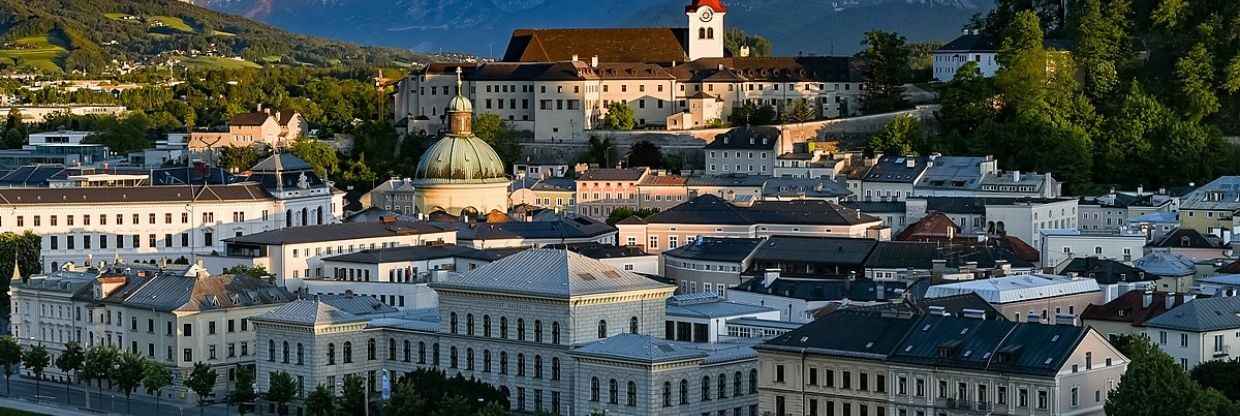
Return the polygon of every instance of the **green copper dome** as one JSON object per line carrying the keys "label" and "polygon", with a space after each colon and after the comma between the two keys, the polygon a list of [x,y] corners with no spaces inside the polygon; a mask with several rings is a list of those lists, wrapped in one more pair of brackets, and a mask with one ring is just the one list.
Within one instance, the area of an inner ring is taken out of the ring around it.
{"label": "green copper dome", "polygon": [[415,174],[415,180],[428,181],[439,183],[480,183],[508,181],[503,163],[493,148],[481,139],[474,136],[466,136],[448,135],[438,141],[427,150],[419,161]]}

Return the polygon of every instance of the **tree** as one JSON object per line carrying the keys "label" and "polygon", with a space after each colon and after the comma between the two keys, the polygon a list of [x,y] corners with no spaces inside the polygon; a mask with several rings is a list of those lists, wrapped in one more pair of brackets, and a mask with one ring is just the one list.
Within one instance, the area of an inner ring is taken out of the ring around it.
{"label": "tree", "polygon": [[11,377],[17,370],[21,364],[23,356],[21,348],[16,339],[10,336],[0,338],[0,363],[3,367],[6,384],[6,395],[11,394],[9,383]]}
{"label": "tree", "polygon": [[128,352],[120,355],[115,369],[112,375],[113,379],[124,394],[126,399],[127,412],[131,412],[131,398],[133,391],[137,389],[141,384],[148,366],[146,359],[136,353]]}
{"label": "tree", "polygon": [[[85,356],[80,344],[76,342],[69,342],[65,344],[65,351],[58,356],[55,362],[55,366],[61,371],[67,374],[76,373],[81,371]],[[70,381],[66,383],[66,403],[71,404],[70,386],[72,385],[72,376],[70,376]]]}
{"label": "tree", "polygon": [[[0,233],[0,269],[7,273],[12,272],[15,260],[23,276],[41,273],[41,261],[40,257],[41,237],[28,230],[20,234],[9,232]],[[9,279],[0,279],[0,316],[8,317],[10,309],[9,285],[13,282]]]}
{"label": "tree", "polygon": [[41,345],[33,345],[26,350],[22,357],[23,364],[35,377],[35,396],[36,403],[39,396],[39,390],[43,374],[49,363],[50,358],[46,348]]}
{"label": "tree", "polygon": [[383,414],[393,416],[412,416],[424,414],[428,404],[427,400],[423,397],[417,389],[415,383],[406,379],[398,383],[392,393],[392,398],[385,404]]}
{"label": "tree", "polygon": [[658,210],[653,208],[645,208],[636,210],[626,207],[620,207],[613,210],[609,215],[606,221],[609,225],[613,225],[618,222],[627,218],[635,216],[642,219],[646,218],[658,213]]}
{"label": "tree", "polygon": [[616,101],[611,103],[607,107],[607,113],[605,114],[603,124],[604,128],[612,130],[632,130],[635,125],[635,119],[634,112],[628,104],[622,101]]}
{"label": "tree", "polygon": [[[114,365],[118,356],[118,352],[113,348],[109,346],[97,345],[86,352],[82,370],[81,369],[80,376],[88,381],[96,380],[98,390],[101,394],[102,388],[102,380],[110,379]],[[87,402],[89,408],[89,392],[86,392]]]}
{"label": "tree", "polygon": [[478,115],[474,125],[474,132],[476,136],[491,145],[506,167],[520,160],[521,151],[517,132],[511,129],[507,122],[503,120],[497,114],[486,113]]}
{"label": "tree", "polygon": [[1133,416],[1148,416],[1178,414],[1205,415],[1216,414],[1218,403],[1208,399],[1207,392],[1190,379],[1171,356],[1160,350],[1145,337],[1127,346],[1130,361],[1125,373],[1116,387],[1108,396],[1105,406],[1106,414]]}
{"label": "tree", "polygon": [[663,159],[663,155],[658,146],[647,140],[640,140],[632,145],[627,160],[627,165],[631,167],[648,167],[654,169],[662,168]]}
{"label": "tree", "polygon": [[[335,387],[330,387],[323,385],[318,385],[315,389],[307,398],[305,404],[307,413],[311,416],[332,416],[336,414],[335,396],[331,389]],[[385,412],[385,414],[399,414],[394,412]]]}
{"label": "tree", "polygon": [[1183,107],[1183,114],[1193,121],[1197,121],[1216,112],[1220,109],[1220,101],[1213,86],[1214,78],[1214,57],[1206,48],[1203,43],[1197,43],[1187,54],[1179,59],[1175,66],[1175,74],[1179,88],[1181,103]]}
{"label": "tree", "polygon": [[912,116],[905,115],[896,117],[870,138],[867,147],[868,151],[876,155],[886,154],[901,155],[908,155],[916,152],[929,153],[925,146],[921,124],[919,120]]}
{"label": "tree", "polygon": [[343,413],[341,416],[353,415],[356,410],[361,409],[368,405],[366,402],[364,380],[360,377],[351,374],[344,377],[341,397],[338,399],[337,408]]}
{"label": "tree", "polygon": [[814,110],[810,105],[807,100],[803,99],[796,101],[792,109],[786,114],[786,118],[789,122],[796,123],[801,123],[814,120],[816,117]]}
{"label": "tree", "polygon": [[1104,7],[1103,0],[1084,0],[1074,3],[1074,12],[1069,17],[1074,20],[1069,26],[1075,45],[1073,53],[1077,60],[1081,62],[1082,76],[1087,94],[1097,103],[1106,98],[1119,84],[1119,62],[1126,57],[1129,51],[1127,46],[1130,24],[1128,16],[1131,12],[1130,0],[1110,0]]}
{"label": "tree", "polygon": [[238,413],[244,415],[249,408],[248,405],[254,402],[257,397],[254,387],[254,382],[255,378],[254,371],[250,366],[236,365],[234,385],[232,391],[228,393],[228,403],[238,406]]}
{"label": "tree", "polygon": [[20,148],[25,144],[27,137],[27,132],[21,117],[21,111],[16,107],[12,107],[8,113],[2,138],[2,146],[6,149],[15,149]]}
{"label": "tree", "polygon": [[111,151],[121,154],[137,151],[150,147],[152,142],[146,135],[152,129],[150,118],[141,112],[134,112],[126,115],[121,118],[109,117],[102,118],[96,131],[84,139],[85,143],[106,145]]}
{"label": "tree", "polygon": [[204,413],[205,407],[208,403],[210,394],[214,388],[218,376],[216,371],[210,368],[210,366],[201,362],[196,362],[190,374],[186,379],[183,384],[196,394],[196,400],[200,410],[200,416]]}
{"label": "tree", "polygon": [[321,177],[326,178],[337,172],[339,163],[336,150],[327,144],[316,140],[305,138],[299,138],[289,147],[289,151],[309,164]]}
{"label": "tree", "polygon": [[227,146],[219,149],[219,166],[220,166],[232,172],[237,172],[246,171],[253,167],[264,155],[257,146]]}
{"label": "tree", "polygon": [[750,35],[738,28],[733,27],[727,30],[724,36],[724,48],[732,56],[741,56],[742,47],[749,47],[749,57],[766,57],[771,56],[773,48],[771,42],[766,38],[759,35]]}
{"label": "tree", "polygon": [[1240,358],[1234,358],[1230,360],[1213,360],[1199,364],[1191,370],[1190,375],[1192,379],[1202,386],[1214,389],[1224,394],[1229,400],[1240,402]]}
{"label": "tree", "polygon": [[147,393],[155,397],[155,412],[159,414],[159,404],[162,394],[161,389],[172,384],[172,376],[170,370],[166,367],[154,361],[147,361],[143,377],[142,383]]}
{"label": "tree", "polygon": [[297,385],[292,376],[285,372],[281,371],[274,374],[270,377],[266,399],[276,404],[279,414],[283,415],[287,413],[287,403],[295,397],[297,389]]}
{"label": "tree", "polygon": [[597,136],[591,136],[588,142],[588,147],[586,151],[580,158],[581,162],[595,165],[606,168],[611,166],[611,162],[615,160],[614,153],[615,151],[614,146],[610,138],[599,139]]}
{"label": "tree", "polygon": [[222,269],[224,274],[246,276],[258,278],[269,276],[270,274],[263,265],[238,265]]}
{"label": "tree", "polygon": [[862,44],[864,49],[860,54],[864,61],[865,91],[862,101],[864,110],[868,113],[876,113],[894,111],[907,107],[907,103],[903,97],[904,91],[903,85],[911,79],[911,51],[906,46],[906,41],[904,37],[893,32],[871,31],[866,33]]}

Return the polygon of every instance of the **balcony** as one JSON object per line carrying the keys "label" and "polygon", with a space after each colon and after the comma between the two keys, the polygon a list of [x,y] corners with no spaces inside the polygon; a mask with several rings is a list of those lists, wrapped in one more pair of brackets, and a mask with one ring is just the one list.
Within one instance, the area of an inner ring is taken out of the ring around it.
{"label": "balcony", "polygon": [[1224,345],[1215,345],[1212,353],[1212,357],[1216,359],[1225,358],[1230,356],[1230,345],[1222,344]]}

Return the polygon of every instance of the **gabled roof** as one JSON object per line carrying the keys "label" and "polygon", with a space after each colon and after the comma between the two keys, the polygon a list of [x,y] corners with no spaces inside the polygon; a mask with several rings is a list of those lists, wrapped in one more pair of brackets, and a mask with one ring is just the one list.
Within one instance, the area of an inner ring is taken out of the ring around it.
{"label": "gabled roof", "polygon": [[226,239],[225,242],[236,243],[274,245],[349,240],[389,236],[426,234],[447,232],[449,230],[427,222],[418,222],[399,221],[391,223],[375,222],[362,222],[299,226],[278,229]]}
{"label": "gabled roof", "polygon": [[877,244],[877,240],[860,238],[832,237],[771,236],[756,247],[753,256],[755,261],[759,260],[769,262],[819,263],[857,265],[863,264]]}
{"label": "gabled roof", "polygon": [[251,172],[260,173],[273,173],[278,170],[284,173],[299,171],[309,171],[313,168],[305,161],[290,152],[274,153],[251,167]]}
{"label": "gabled roof", "polygon": [[[1087,306],[1080,316],[1082,320],[1093,320],[1130,323],[1135,326],[1143,326],[1145,322],[1167,312],[1167,292],[1155,292],[1150,294],[1150,304],[1146,307],[1144,298],[1146,294],[1139,290],[1132,290],[1121,295],[1106,304],[1100,305],[1092,304]],[[1175,306],[1183,303],[1184,297],[1181,293],[1173,301]]]}
{"label": "gabled roof", "polygon": [[910,157],[891,155],[882,155],[864,176],[864,181],[869,182],[902,183],[915,183],[923,174],[926,170],[928,165],[928,157]]}
{"label": "gabled roof", "polygon": [[1078,278],[1074,279],[1061,276],[1033,274],[975,280],[931,286],[926,293],[925,298],[933,298],[957,295],[967,293],[975,293],[992,304],[1001,304],[1095,292],[1100,290],[1097,282],[1093,279]]}
{"label": "gabled roof", "polygon": [[397,309],[369,296],[343,295],[325,295],[310,299],[301,299],[290,302],[276,309],[254,318],[254,320],[304,325],[327,325],[368,321],[377,316],[395,313]]}
{"label": "gabled roof", "polygon": [[603,262],[567,250],[532,249],[518,253],[444,281],[430,284],[437,290],[483,291],[562,299],[593,295],[650,290],[673,290],[674,286],[665,285],[628,271],[619,270]]}
{"label": "gabled roof", "polygon": [[1217,297],[1190,301],[1172,309],[1146,322],[1146,326],[1194,332],[1229,330],[1240,328],[1240,297],[1233,296],[1229,297]]}
{"label": "gabled roof", "polygon": [[680,246],[663,252],[664,256],[687,259],[728,262],[740,262],[747,258],[763,240],[756,238],[732,238],[710,237],[700,237],[692,243]]}
{"label": "gabled roof", "polygon": [[1133,262],[1133,266],[1149,274],[1164,277],[1179,277],[1192,275],[1196,273],[1196,263],[1190,258],[1180,254],[1168,252],[1156,251],[1147,254]]}
{"label": "gabled roof", "polygon": [[133,204],[174,202],[178,203],[194,201],[204,202],[251,201],[272,199],[262,186],[251,183],[233,185],[183,186],[148,186],[113,188],[19,188],[0,189],[0,206],[13,205],[46,205],[51,206],[65,204],[101,204],[116,203]]}
{"label": "gabled roof", "polygon": [[377,264],[393,262],[416,261],[431,259],[452,258],[464,258],[488,261],[497,260],[500,256],[470,247],[451,244],[443,244],[441,245],[402,246],[374,249],[369,249],[356,252],[323,258],[324,261],[371,264]]}
{"label": "gabled roof", "polygon": [[950,240],[959,237],[961,233],[961,228],[949,217],[941,212],[931,212],[926,216],[902,230],[894,239],[900,241]]}
{"label": "gabled roof", "polygon": [[648,170],[647,168],[591,168],[578,175],[578,181],[638,181],[645,175]]}
{"label": "gabled roof", "polygon": [[708,144],[704,148],[708,150],[758,150],[773,151],[778,142],[781,132],[776,127],[764,126],[755,127],[744,126],[734,128],[718,135]]}
{"label": "gabled roof", "polygon": [[776,337],[756,348],[760,350],[768,347],[805,348],[815,353],[860,358],[883,359],[889,356],[917,321],[910,319],[886,318],[867,313],[850,312],[845,310],[829,314],[797,329]]}
{"label": "gabled roof", "polygon": [[1213,235],[1203,234],[1196,230],[1187,228],[1179,228],[1164,235],[1160,238],[1149,243],[1149,247],[1168,248],[1222,249],[1230,246],[1230,244],[1224,241],[1220,237]]}
{"label": "gabled roof", "polygon": [[989,35],[975,34],[964,34],[935,50],[936,53],[965,52],[998,52],[997,43]]}
{"label": "gabled roof", "polygon": [[872,223],[882,221],[877,218],[837,204],[818,200],[770,201],[757,201],[747,207],[736,206],[712,194],[704,194],[647,218],[646,222],[654,224],[708,224],[731,225],[776,224],[833,225],[855,225]]}
{"label": "gabled roof", "polygon": [[687,61],[688,35],[686,28],[581,28],[577,29],[517,29],[513,31],[503,58],[507,62],[536,62],[569,61],[574,55],[583,60],[588,60],[595,56],[602,62],[669,63]]}
{"label": "gabled roof", "polygon": [[271,114],[264,112],[249,112],[247,113],[241,113],[234,115],[230,118],[229,124],[235,126],[259,126],[265,123],[272,118]]}
{"label": "gabled roof", "polygon": [[1147,276],[1145,272],[1139,269],[1111,259],[1102,259],[1095,257],[1078,258],[1071,260],[1065,268],[1059,271],[1060,274],[1074,273],[1079,276],[1093,278],[1100,284],[1114,284],[1124,282],[1136,282],[1157,280],[1157,276]]}
{"label": "gabled roof", "polygon": [[799,197],[832,198],[846,197],[852,193],[845,186],[834,180],[827,178],[805,178],[783,177],[772,177],[763,183],[762,194],[768,197]]}
{"label": "gabled roof", "polygon": [[164,311],[201,311],[250,306],[286,303],[295,297],[283,288],[277,287],[261,279],[247,276],[231,275],[202,276],[186,275],[175,272],[163,272],[148,280],[134,291],[115,293],[105,298],[105,302],[119,303],[133,308]]}
{"label": "gabled roof", "polygon": [[896,268],[905,268],[919,270],[930,270],[934,259],[939,257],[936,245],[932,243],[892,241],[879,241],[866,259],[865,264],[866,269],[873,268],[885,269]]}

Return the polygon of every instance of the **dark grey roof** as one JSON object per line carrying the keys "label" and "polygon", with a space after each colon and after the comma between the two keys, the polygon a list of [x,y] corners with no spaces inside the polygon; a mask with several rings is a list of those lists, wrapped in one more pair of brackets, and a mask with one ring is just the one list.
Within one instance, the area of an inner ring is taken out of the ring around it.
{"label": "dark grey roof", "polygon": [[272,198],[263,187],[249,183],[236,185],[182,186],[148,186],[113,188],[14,188],[0,189],[0,205],[45,205],[119,203],[136,204],[160,202],[246,201],[267,200]]}
{"label": "dark grey roof", "polygon": [[438,290],[484,291],[490,293],[505,293],[562,299],[600,294],[673,288],[634,273],[617,269],[605,263],[565,250],[529,249],[440,282],[431,283],[431,287]]}
{"label": "dark grey roof", "polygon": [[675,361],[706,358],[707,353],[694,348],[691,344],[660,339],[645,335],[630,334],[626,333],[590,343],[574,350],[574,354],[635,361],[650,363]]}
{"label": "dark grey roof", "polygon": [[713,141],[704,147],[708,150],[760,150],[773,151],[780,137],[780,132],[778,128],[766,126],[760,127],[743,126],[731,129],[724,133],[717,135]]}
{"label": "dark grey roof", "polygon": [[906,211],[906,203],[903,201],[845,201],[840,204],[851,209],[862,211],[864,213],[895,213],[904,214]]}
{"label": "dark grey roof", "polygon": [[998,52],[997,44],[991,36],[980,34],[965,34],[936,49],[936,52]]}
{"label": "dark grey roof", "polygon": [[749,175],[741,173],[704,176],[694,176],[686,178],[686,185],[692,187],[696,186],[703,187],[760,187],[770,178],[769,176]]}
{"label": "dark grey roof", "polygon": [[618,246],[590,241],[592,242],[586,242],[563,244],[549,244],[544,248],[562,249],[566,248],[571,251],[596,259],[633,257],[648,256],[640,247],[634,246]]}
{"label": "dark grey roof", "polygon": [[285,152],[273,154],[254,165],[251,169],[252,172],[275,172],[278,170],[284,172],[305,171],[312,170],[312,167],[305,161],[290,153]]}
{"label": "dark grey roof", "polygon": [[1027,205],[1031,204],[1035,205],[1069,201],[1073,198],[1026,198],[978,197],[916,197],[916,199],[924,199],[927,204],[927,212],[941,212],[951,214],[985,214],[986,206],[1000,206]]}
{"label": "dark grey roof", "polygon": [[511,221],[496,223],[487,223],[435,222],[438,226],[457,230],[457,239],[470,241],[477,240],[524,239],[575,239],[595,237],[617,232],[615,227],[587,217],[571,217],[558,218],[548,221]]}
{"label": "dark grey roof", "polygon": [[426,222],[416,222],[399,221],[391,223],[371,222],[342,223],[291,227],[226,239],[225,242],[269,245],[292,244],[327,241],[335,241],[388,236],[424,234],[446,232],[445,228]]}
{"label": "dark grey roof", "polygon": [[323,258],[326,261],[373,264],[389,262],[416,261],[431,259],[452,258],[465,258],[489,261],[493,261],[503,257],[498,255],[470,247],[451,244],[437,244],[437,245],[403,246],[374,249],[369,249],[352,253]]}
{"label": "dark grey roof", "polygon": [[728,318],[759,313],[777,311],[770,307],[732,302],[721,298],[717,295],[706,293],[699,293],[673,296],[668,299],[666,312],[668,316],[676,316],[700,318]]}
{"label": "dark grey roof", "polygon": [[1124,282],[1136,282],[1157,280],[1158,276],[1148,275],[1142,270],[1114,260],[1095,257],[1088,257],[1084,258],[1073,258],[1058,274],[1065,275],[1072,273],[1084,277],[1089,277],[1097,280],[1099,284],[1114,284]]}
{"label": "dark grey roof", "polygon": [[927,170],[927,157],[911,157],[888,155],[884,155],[871,167],[864,177],[864,181],[869,182],[904,183],[913,183]]}
{"label": "dark grey roof", "polygon": [[865,358],[926,366],[1022,374],[1043,377],[1054,377],[1091,329],[1067,325],[1052,325],[929,315],[916,318],[894,317],[845,310],[832,313],[800,328],[775,338],[756,348],[761,349],[800,351],[804,347],[812,354]]}
{"label": "dark grey roof", "polygon": [[539,181],[530,187],[531,190],[538,191],[575,191],[576,187],[576,180],[565,178],[546,178]]}
{"label": "dark grey roof", "polygon": [[325,295],[309,299],[303,299],[295,300],[254,318],[254,320],[305,325],[325,325],[367,321],[377,316],[381,316],[396,313],[397,309],[369,296],[343,295]]}
{"label": "dark grey roof", "polygon": [[880,241],[875,246],[865,261],[865,268],[904,268],[922,270],[931,270],[933,260],[939,257],[936,244],[932,243],[888,241]]}
{"label": "dark grey roof", "polygon": [[132,308],[165,311],[198,311],[284,303],[295,298],[289,292],[262,279],[247,276],[233,275],[197,276],[193,274],[196,268],[191,268],[189,272],[163,272],[147,280],[134,290],[115,292],[104,299],[105,302],[122,304]]}
{"label": "dark grey roof", "polygon": [[835,301],[846,300],[867,302],[896,299],[906,288],[906,284],[899,282],[876,282],[872,280],[861,279],[849,281],[843,278],[833,279],[811,278],[792,278],[780,277],[767,284],[761,276],[744,281],[730,290],[736,290],[759,294],[763,294],[810,301]]}
{"label": "dark grey roof", "polygon": [[1229,297],[1217,297],[1193,300],[1170,310],[1146,322],[1145,326],[1197,332],[1228,330],[1240,328],[1240,297],[1233,296]]}
{"label": "dark grey roof", "polygon": [[1149,246],[1161,248],[1188,248],[1211,249],[1221,249],[1231,246],[1219,237],[1214,235],[1203,234],[1196,230],[1185,228],[1180,228],[1166,234],[1160,238],[1149,243]]}
{"label": "dark grey roof", "polygon": [[768,224],[841,225],[854,225],[882,221],[879,219],[844,207],[838,204],[817,200],[767,201],[758,201],[747,207],[736,206],[712,194],[704,194],[679,205],[660,212],[646,219],[647,223],[682,224],[729,224],[733,225]]}
{"label": "dark grey roof", "polygon": [[709,261],[740,262],[747,258],[763,240],[756,238],[736,238],[700,237],[692,243],[681,246],[674,249],[663,251],[663,255],[677,258]]}
{"label": "dark grey roof", "polygon": [[847,188],[834,180],[827,178],[803,178],[781,177],[773,177],[764,182],[762,189],[762,195],[769,197],[803,197],[834,198],[845,197],[852,194]]}
{"label": "dark grey roof", "polygon": [[578,175],[578,181],[638,181],[646,172],[647,168],[625,168],[621,169],[613,168],[591,168]]}
{"label": "dark grey roof", "polygon": [[860,265],[864,263],[878,242],[872,239],[835,237],[771,236],[757,247],[752,257],[756,261],[775,262],[847,264],[852,265]]}

